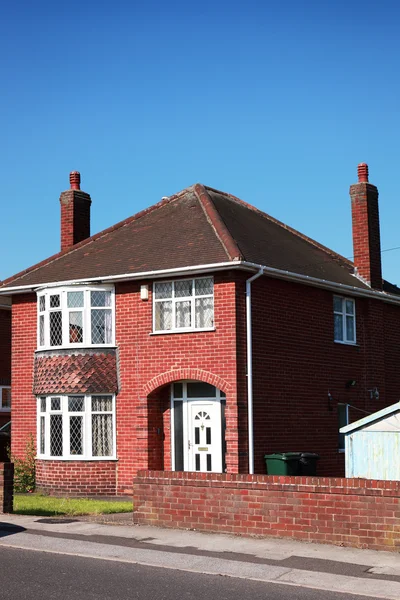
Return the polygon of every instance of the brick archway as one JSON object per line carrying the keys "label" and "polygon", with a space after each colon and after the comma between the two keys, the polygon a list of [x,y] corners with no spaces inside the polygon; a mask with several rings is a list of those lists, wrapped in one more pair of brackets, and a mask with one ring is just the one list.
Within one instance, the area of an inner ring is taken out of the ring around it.
{"label": "brick archway", "polygon": [[174,381],[187,380],[196,380],[211,384],[228,395],[231,386],[222,378],[210,372],[194,368],[183,368],[166,372],[156,376],[152,379],[144,386],[143,391],[144,395],[147,396],[158,388]]}

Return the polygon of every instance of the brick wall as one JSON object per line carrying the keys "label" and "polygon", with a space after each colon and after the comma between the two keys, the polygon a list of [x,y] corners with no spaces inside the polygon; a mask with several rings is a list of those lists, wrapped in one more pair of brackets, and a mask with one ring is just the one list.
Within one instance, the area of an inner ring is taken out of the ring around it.
{"label": "brick wall", "polygon": [[0,463],[0,514],[5,513],[9,513],[13,511],[13,487],[14,465],[11,463]]}
{"label": "brick wall", "polygon": [[105,495],[115,495],[116,485],[116,461],[68,461],[36,460],[36,484],[38,490],[49,494],[58,495],[66,494],[76,496]]}
{"label": "brick wall", "polygon": [[[319,453],[321,457],[318,463],[318,476],[344,476],[344,454],[338,453],[338,403],[350,404],[358,409],[350,409],[350,422],[365,417],[364,411],[372,413],[399,400],[400,372],[396,366],[400,358],[398,339],[400,332],[400,307],[362,298],[356,298],[356,315],[357,345],[334,343],[333,320],[333,292],[280,280],[262,277],[252,284],[255,469],[255,473],[265,473],[263,454],[279,451],[306,451]],[[369,390],[378,387],[380,399],[371,398]],[[350,380],[356,380],[355,387],[345,387]],[[328,391],[332,397],[328,403]]]}
{"label": "brick wall", "polygon": [[139,524],[230,533],[250,536],[254,535],[295,538],[301,540],[381,550],[400,551],[400,482],[334,478],[259,476],[232,474],[216,474],[143,471],[134,479],[134,521]]}

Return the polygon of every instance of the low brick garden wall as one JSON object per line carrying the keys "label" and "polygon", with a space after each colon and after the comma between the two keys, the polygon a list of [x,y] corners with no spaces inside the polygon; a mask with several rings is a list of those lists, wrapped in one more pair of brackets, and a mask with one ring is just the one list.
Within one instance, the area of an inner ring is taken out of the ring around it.
{"label": "low brick garden wall", "polygon": [[6,462],[8,463],[0,463],[0,514],[7,513],[11,513],[13,510],[13,487],[14,467],[13,463]]}
{"label": "low brick garden wall", "polygon": [[190,473],[155,471],[140,471],[134,481],[134,522],[140,524],[247,535],[289,537],[301,540],[380,550],[400,551],[400,482],[357,479],[226,474]]}

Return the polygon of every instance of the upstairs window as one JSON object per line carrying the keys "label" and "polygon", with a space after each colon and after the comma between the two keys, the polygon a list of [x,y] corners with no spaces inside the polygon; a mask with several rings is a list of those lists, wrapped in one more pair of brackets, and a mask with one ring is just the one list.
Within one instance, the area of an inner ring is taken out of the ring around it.
{"label": "upstairs window", "polygon": [[155,282],[153,292],[154,303],[153,308],[153,315],[154,321],[153,328],[155,332],[202,330],[212,329],[214,325],[214,310],[213,277],[204,277],[200,278],[173,281]]}
{"label": "upstairs window", "polygon": [[0,409],[1,411],[10,412],[11,408],[11,388],[7,386],[0,386]]}
{"label": "upstairs window", "polygon": [[55,288],[38,293],[38,349],[76,346],[114,345],[114,293],[112,288]]}
{"label": "upstairs window", "polygon": [[352,344],[356,343],[355,303],[353,299],[338,296],[334,296],[333,302],[334,306],[334,341],[339,343]]}

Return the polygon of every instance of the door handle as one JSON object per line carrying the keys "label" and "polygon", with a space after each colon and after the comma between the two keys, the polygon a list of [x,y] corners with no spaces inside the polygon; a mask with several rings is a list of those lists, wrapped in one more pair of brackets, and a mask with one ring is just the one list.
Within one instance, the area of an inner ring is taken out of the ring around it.
{"label": "door handle", "polygon": [[188,441],[188,448],[190,451],[191,447],[191,443],[189,439]]}

